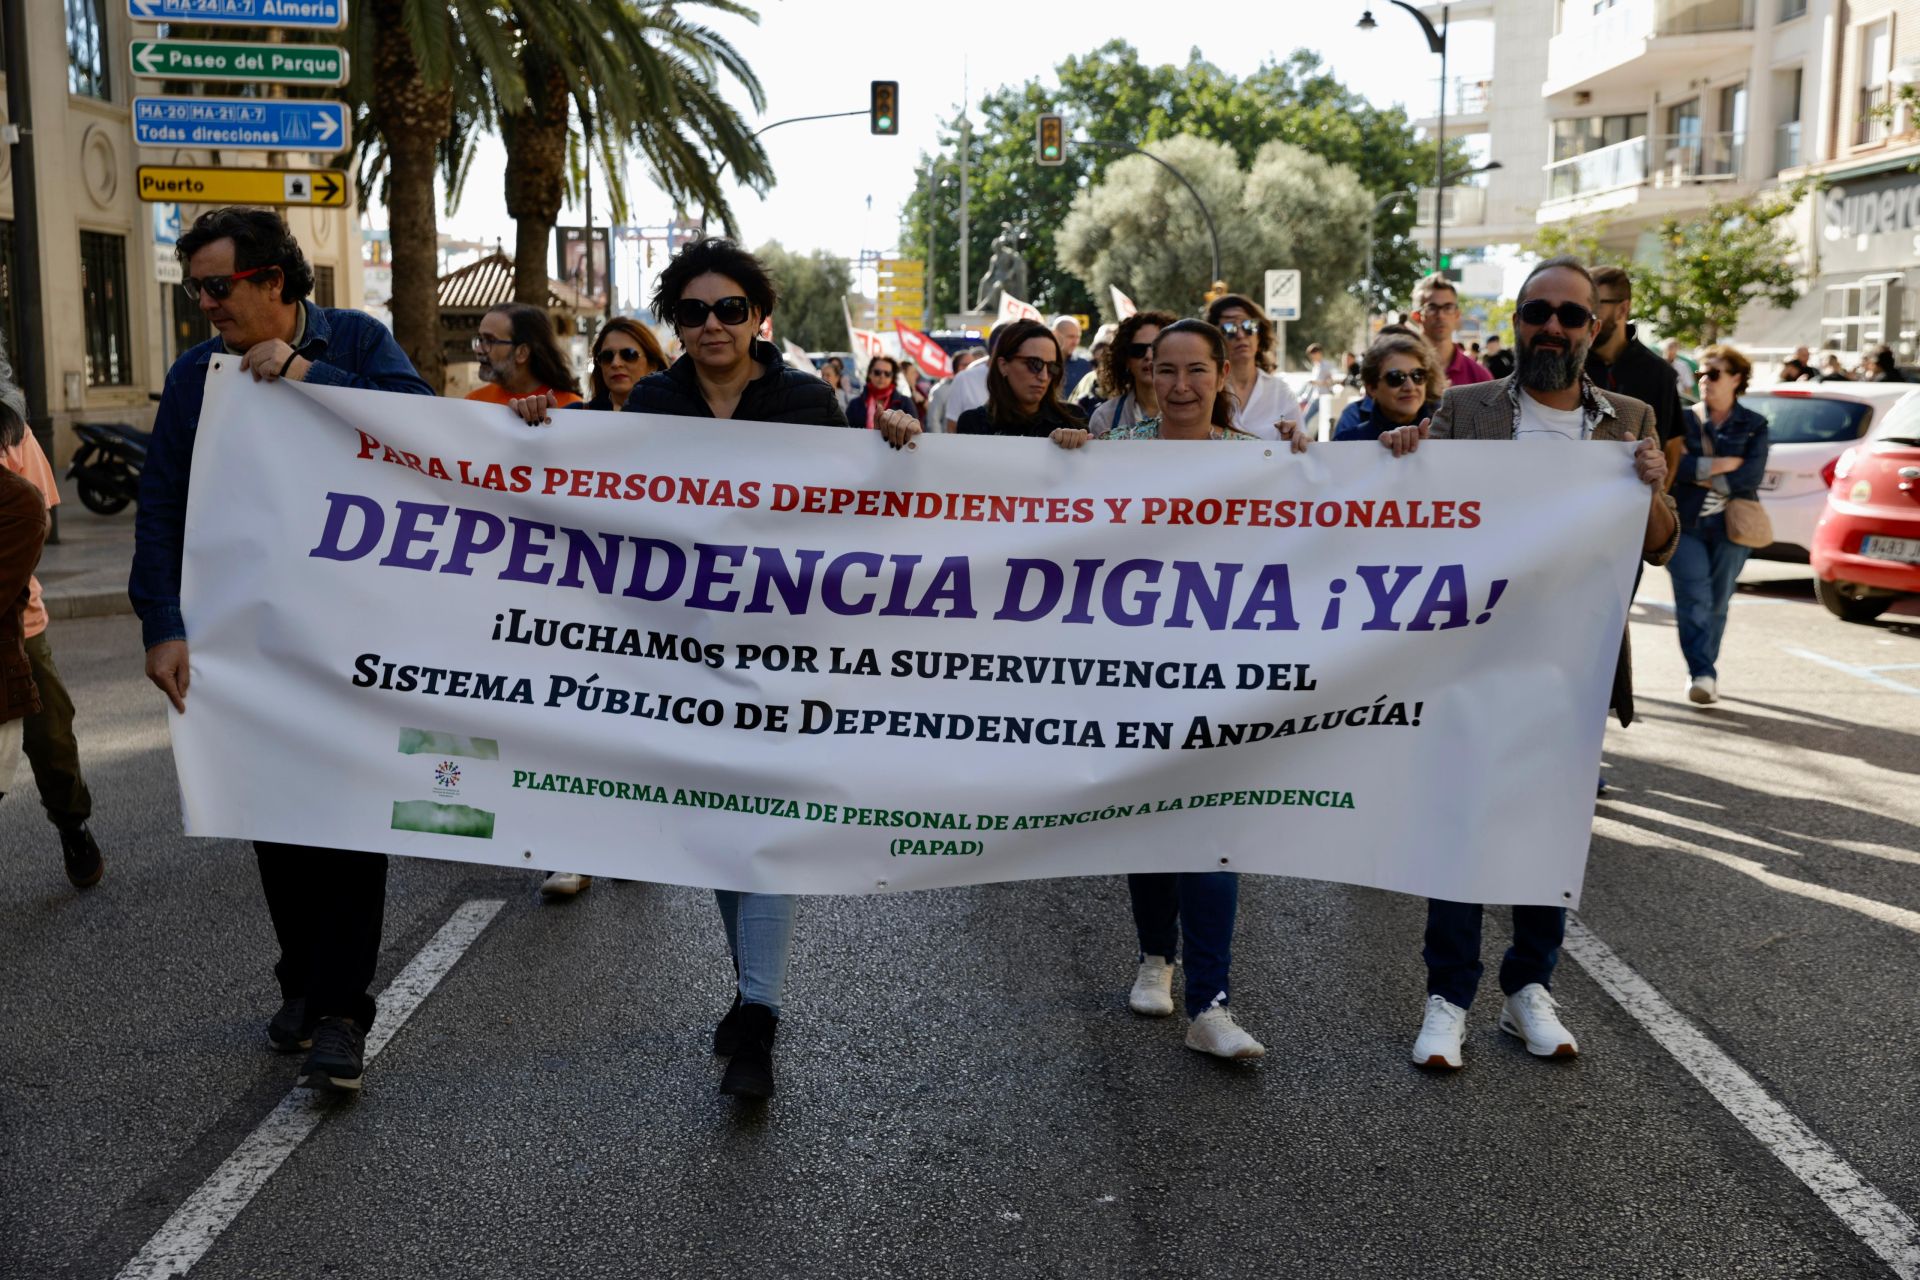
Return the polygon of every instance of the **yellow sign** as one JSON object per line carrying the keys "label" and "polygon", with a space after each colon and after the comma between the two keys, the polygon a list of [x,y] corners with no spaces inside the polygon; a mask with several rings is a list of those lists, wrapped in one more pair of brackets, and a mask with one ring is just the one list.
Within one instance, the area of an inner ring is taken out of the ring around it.
{"label": "yellow sign", "polygon": [[139,166],[136,189],[139,198],[146,202],[212,204],[345,206],[351,184],[345,171]]}

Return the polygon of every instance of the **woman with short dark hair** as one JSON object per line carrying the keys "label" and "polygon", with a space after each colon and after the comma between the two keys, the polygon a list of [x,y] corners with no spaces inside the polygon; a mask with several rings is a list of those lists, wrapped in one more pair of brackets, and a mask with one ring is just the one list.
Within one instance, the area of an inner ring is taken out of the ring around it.
{"label": "woman with short dark hair", "polygon": [[1365,396],[1345,408],[1332,436],[1335,441],[1376,440],[1387,430],[1429,419],[1437,410],[1446,382],[1433,349],[1423,339],[1405,334],[1388,334],[1377,339],[1361,361],[1360,374]]}
{"label": "woman with short dark hair", "polygon": [[1061,428],[1082,428],[1085,424],[1076,410],[1062,401],[1063,362],[1058,339],[1048,327],[1032,319],[1013,322],[997,335],[989,360],[986,404],[966,411],[956,420],[957,433],[1042,438]]}
{"label": "woman with short dark hair", "polygon": [[1748,357],[1727,344],[1708,347],[1700,356],[1701,402],[1684,416],[1685,441],[1673,491],[1681,530],[1678,546],[1667,565],[1674,593],[1676,632],[1690,675],[1687,696],[1693,704],[1708,705],[1717,701],[1717,657],[1738,575],[1753,549],[1731,541],[1727,511],[1730,501],[1757,500],[1769,453],[1769,429],[1766,417],[1738,402],[1752,375]]}

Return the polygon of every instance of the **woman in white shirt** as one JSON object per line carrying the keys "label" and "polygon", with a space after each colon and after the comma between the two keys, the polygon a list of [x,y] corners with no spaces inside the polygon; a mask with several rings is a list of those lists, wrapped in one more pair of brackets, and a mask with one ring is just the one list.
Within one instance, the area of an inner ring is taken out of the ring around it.
{"label": "woman in white shirt", "polygon": [[1270,440],[1281,438],[1279,423],[1299,424],[1302,414],[1296,395],[1277,372],[1276,332],[1263,309],[1248,296],[1227,293],[1210,304],[1206,319],[1220,330],[1227,343],[1230,364],[1228,384],[1235,406],[1234,428],[1247,434]]}

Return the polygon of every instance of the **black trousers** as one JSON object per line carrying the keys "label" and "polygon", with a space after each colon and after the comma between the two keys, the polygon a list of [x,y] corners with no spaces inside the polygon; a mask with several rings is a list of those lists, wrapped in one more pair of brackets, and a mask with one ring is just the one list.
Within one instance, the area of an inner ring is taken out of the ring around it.
{"label": "black trousers", "polygon": [[43,710],[24,719],[22,748],[30,764],[44,806],[51,821],[64,831],[80,827],[91,817],[92,799],[81,773],[78,748],[74,732],[74,705],[56,667],[51,647],[45,632],[25,640],[24,645]]}
{"label": "black trousers", "polygon": [[376,973],[383,923],[388,862],[385,854],[317,848],[311,846],[254,842],[261,880],[281,954],[274,968],[284,999],[305,998],[309,1017],[343,1016],[353,1018],[363,1029],[371,1026],[377,1009],[369,989]]}

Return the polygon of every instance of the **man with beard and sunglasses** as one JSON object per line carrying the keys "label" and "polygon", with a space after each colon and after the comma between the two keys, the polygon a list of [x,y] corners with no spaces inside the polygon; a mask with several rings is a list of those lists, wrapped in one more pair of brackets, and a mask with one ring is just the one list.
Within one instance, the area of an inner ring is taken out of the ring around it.
{"label": "man with beard and sunglasses", "polygon": [[[269,210],[227,207],[202,213],[175,246],[184,268],[183,287],[217,335],[182,354],[168,371],[142,479],[129,596],[142,624],[148,679],[166,695],[176,714],[185,714],[190,677],[189,644],[180,604],[181,571],[192,460],[210,362],[216,353],[238,355],[251,377],[433,396],[386,328],[364,312],[319,307],[308,300],[315,274],[281,216]],[[301,1087],[356,1094],[361,1086],[365,1038],[376,1012],[371,986],[378,958],[386,892],[387,858],[381,854],[255,841],[259,874],[281,954],[275,969],[284,1001],[267,1026],[268,1045],[284,1054],[311,1048],[301,1072]]]}
{"label": "man with beard and sunglasses", "polygon": [[[1666,494],[1667,463],[1658,441],[1654,411],[1642,401],[1600,390],[1583,373],[1597,331],[1594,278],[1577,259],[1559,256],[1536,265],[1520,290],[1514,320],[1518,367],[1509,379],[1448,389],[1433,420],[1386,431],[1379,439],[1396,456],[1406,456],[1427,439],[1512,440],[1553,444],[1586,440],[1637,441],[1633,462],[1637,477],[1649,487],[1648,510],[1640,550],[1645,562],[1661,566],[1674,555],[1680,532],[1674,501]],[[1482,905],[1429,900],[1424,954],[1429,976],[1422,1025],[1411,1055],[1421,1067],[1460,1068],[1468,1012],[1483,971],[1480,956]],[[1559,1020],[1549,988],[1564,936],[1565,908],[1521,905],[1513,908],[1514,939],[1498,975],[1506,998],[1498,1020],[1500,1029],[1521,1039],[1531,1054],[1550,1059],[1577,1056],[1577,1041]],[[1624,726],[1633,717],[1630,652],[1624,632],[1614,674],[1612,708]]]}

